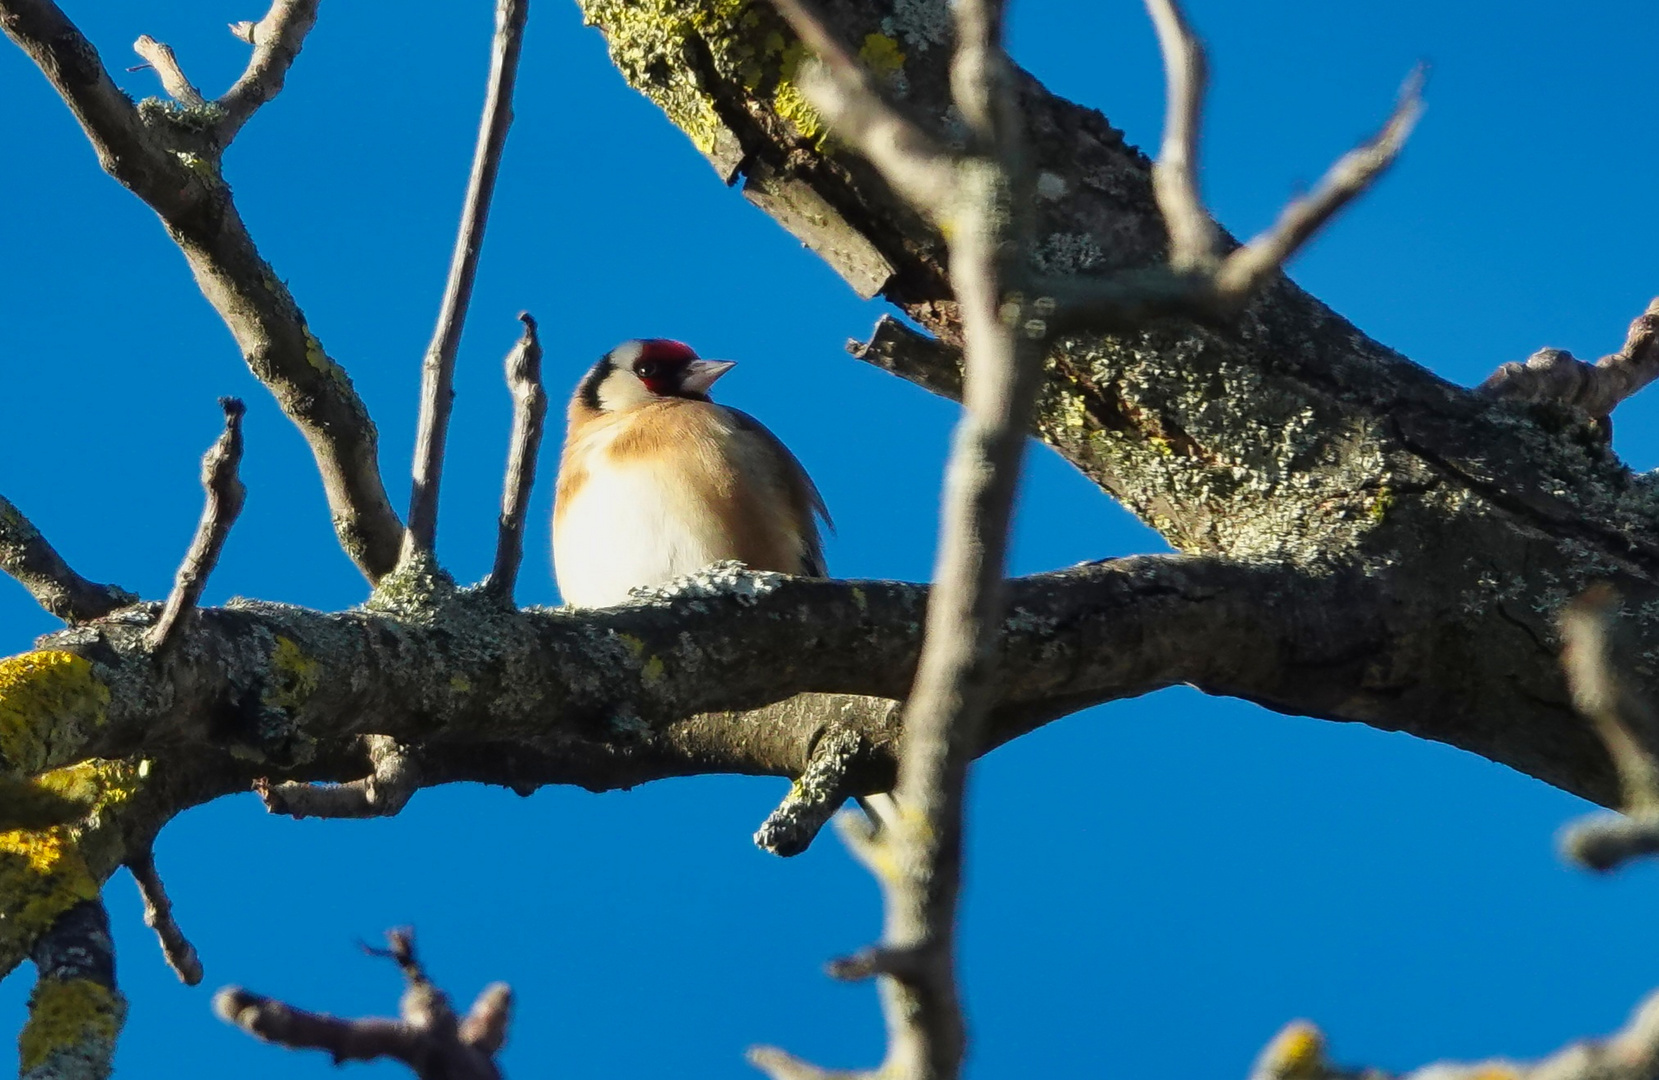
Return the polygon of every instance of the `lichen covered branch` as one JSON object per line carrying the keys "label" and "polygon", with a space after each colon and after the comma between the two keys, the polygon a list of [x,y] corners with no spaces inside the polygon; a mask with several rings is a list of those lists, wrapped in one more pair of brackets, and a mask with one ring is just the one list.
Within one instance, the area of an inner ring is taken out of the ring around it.
{"label": "lichen covered branch", "polygon": [[388,1058],[402,1063],[423,1080],[499,1080],[501,1073],[494,1059],[504,1043],[511,1010],[511,990],[500,982],[485,989],[465,1018],[457,1016],[446,995],[431,982],[415,955],[412,934],[406,930],[388,931],[389,949],[370,951],[394,959],[408,984],[400,1003],[400,1018],[343,1019],[304,1011],[234,986],[221,989],[212,1002],[217,1015],[259,1039],[291,1049],[318,1049],[328,1052],[336,1062]]}
{"label": "lichen covered branch", "polygon": [[1574,407],[1597,419],[1607,418],[1618,404],[1659,377],[1659,298],[1653,299],[1645,311],[1631,323],[1623,348],[1591,365],[1577,359],[1568,351],[1550,348],[1539,350],[1523,363],[1505,363],[1481,385],[1480,391],[1492,396],[1515,401],[1552,401]]}
{"label": "lichen covered branch", "polygon": [[116,985],[114,947],[105,908],[100,900],[88,899],[66,910],[35,943],[31,954],[39,976],[29,999],[29,1017],[18,1039],[20,1076],[27,1078],[61,1078],[65,1080],[103,1080],[111,1073],[116,1041],[125,1018],[127,1003]]}
{"label": "lichen covered branch", "polygon": [[506,379],[514,401],[512,431],[506,468],[495,558],[488,582],[489,588],[509,603],[513,602],[516,580],[523,557],[523,536],[548,404],[541,373],[542,350],[535,321],[527,311],[518,316],[524,325],[522,336],[506,359]]}
{"label": "lichen covered branch", "polygon": [[860,732],[850,727],[831,726],[817,739],[804,770],[793,782],[786,797],[761,825],[754,837],[756,845],[775,855],[789,857],[803,852],[849,797],[858,794],[849,783],[862,760],[870,755],[870,744]]}
{"label": "lichen covered branch", "polygon": [[139,597],[119,586],[94,583],[74,571],[34,525],[5,496],[0,496],[0,569],[23,585],[45,610],[59,618],[72,623],[100,618],[121,607],[136,603]]}
{"label": "lichen covered branch", "polygon": [[160,656],[172,649],[188,618],[195,607],[218,560],[230,530],[241,511],[246,491],[238,472],[243,450],[241,422],[246,406],[238,399],[224,396],[219,402],[225,414],[225,429],[202,459],[202,482],[207,496],[202,516],[191,544],[177,572],[174,586],[151,633],[154,652]]}
{"label": "lichen covered branch", "polygon": [[453,399],[453,367],[473,288],[492,196],[512,113],[512,102],[529,0],[498,0],[488,88],[459,230],[434,335],[423,360],[421,393],[412,491],[402,557],[433,554],[437,527],[438,501],[448,422]]}
{"label": "lichen covered branch", "polygon": [[172,904],[156,866],[152,847],[146,846],[128,856],[126,864],[138,888],[144,904],[143,921],[155,934],[169,966],[184,984],[194,986],[201,982],[204,972],[197,952],[173,917]]}

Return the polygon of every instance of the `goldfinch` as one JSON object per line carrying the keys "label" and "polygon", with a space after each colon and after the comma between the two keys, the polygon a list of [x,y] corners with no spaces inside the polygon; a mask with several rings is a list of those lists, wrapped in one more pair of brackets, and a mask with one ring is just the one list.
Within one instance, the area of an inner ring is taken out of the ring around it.
{"label": "goldfinch", "polygon": [[710,402],[707,390],[735,364],[703,359],[681,342],[652,339],[625,342],[600,359],[580,381],[568,406],[568,427],[557,480],[553,528],[555,578],[566,604],[587,607],[626,603],[631,588],[659,584],[721,560],[739,560],[753,569],[820,577],[826,574],[817,519],[830,523],[821,495],[798,460],[768,428],[746,413]]}

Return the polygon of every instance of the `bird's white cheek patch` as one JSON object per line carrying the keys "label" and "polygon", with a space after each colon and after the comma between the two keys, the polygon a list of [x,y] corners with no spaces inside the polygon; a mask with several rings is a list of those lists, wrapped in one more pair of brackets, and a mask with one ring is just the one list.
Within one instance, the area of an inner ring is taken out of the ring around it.
{"label": "bird's white cheek patch", "polygon": [[554,544],[555,573],[565,602],[581,606],[608,606],[628,602],[630,588],[658,584],[695,571],[716,560],[731,557],[722,532],[704,509],[645,468],[610,467],[593,471],[562,513]]}

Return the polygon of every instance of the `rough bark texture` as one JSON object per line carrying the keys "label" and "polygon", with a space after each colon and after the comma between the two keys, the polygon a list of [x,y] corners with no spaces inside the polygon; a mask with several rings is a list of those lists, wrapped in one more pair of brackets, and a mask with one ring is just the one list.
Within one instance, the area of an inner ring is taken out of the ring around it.
{"label": "rough bark texture", "polygon": [[[1658,483],[1620,464],[1581,415],[1556,406],[1499,403],[1454,386],[1373,341],[1284,278],[1230,325],[1207,327],[1172,319],[1150,331],[1062,338],[1051,348],[1036,433],[1183,551],[1295,567],[1304,580],[1340,577],[1380,632],[1345,661],[1347,685],[1335,686],[1329,672],[1305,672],[1307,693],[1275,707],[1360,721],[1458,745],[1604,802],[1616,792],[1605,750],[1572,711],[1558,668],[1552,612],[1593,578],[1614,580],[1641,632],[1654,638]],[[662,106],[724,175],[801,195],[793,203],[834,209],[813,215],[819,253],[870,249],[893,268],[881,291],[939,340],[904,342],[905,332],[889,324],[872,356],[899,357],[887,365],[935,392],[958,394],[956,311],[944,288],[945,246],[866,166],[828,140],[794,85],[800,50],[768,7],[704,0],[642,4],[584,0],[584,13],[608,38],[613,59],[630,82]],[[1153,201],[1149,161],[1097,112],[1063,101],[1027,79],[1020,90],[1038,172],[1036,270],[1054,275],[1150,266],[1164,259],[1168,240]],[[948,141],[958,134],[945,107],[948,21],[942,4],[844,2],[826,6],[843,41],[863,42],[862,57],[901,91],[911,114]],[[858,287],[871,260],[838,267]]]}

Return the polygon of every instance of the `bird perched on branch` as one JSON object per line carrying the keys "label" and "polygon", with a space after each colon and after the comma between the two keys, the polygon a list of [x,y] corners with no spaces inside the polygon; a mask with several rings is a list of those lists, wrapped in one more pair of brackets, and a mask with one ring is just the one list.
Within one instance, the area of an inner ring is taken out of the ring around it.
{"label": "bird perched on branch", "polygon": [[581,606],[606,606],[626,602],[630,588],[658,584],[721,560],[739,560],[753,569],[808,576],[826,575],[816,518],[830,522],[822,497],[798,460],[768,428],[746,413],[710,402],[707,390],[735,364],[699,358],[691,348],[674,340],[650,339],[625,342],[600,359],[579,383],[569,405],[567,433],[558,476],[553,528],[554,571],[565,602]]}

